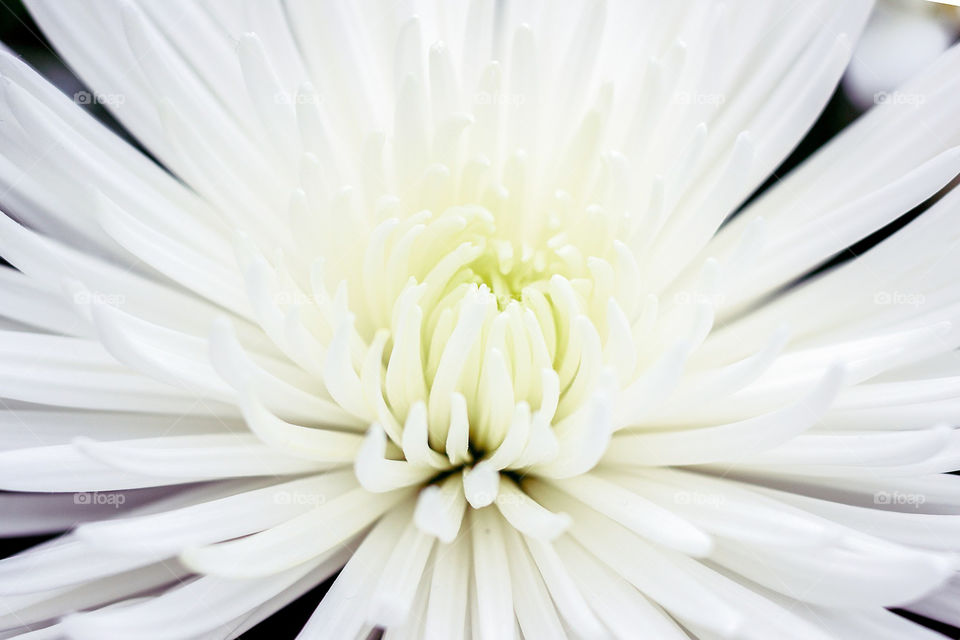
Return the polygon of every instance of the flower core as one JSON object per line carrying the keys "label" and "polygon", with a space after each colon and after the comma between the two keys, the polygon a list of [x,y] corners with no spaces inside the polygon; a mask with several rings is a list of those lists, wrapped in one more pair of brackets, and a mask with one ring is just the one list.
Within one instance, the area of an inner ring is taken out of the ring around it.
{"label": "flower core", "polygon": [[[640,308],[633,296],[616,297],[617,288],[631,293],[630,280],[637,267],[622,246],[605,236],[602,212],[586,212],[580,226],[563,222],[563,193],[546,205],[557,212],[537,218],[540,228],[524,228],[524,217],[477,204],[449,207],[438,213],[425,209],[407,217],[390,217],[377,224],[363,257],[364,318],[357,317],[358,332],[369,345],[361,375],[374,416],[377,445],[366,449],[393,459],[433,469],[432,477],[443,477],[446,472],[480,465],[490,483],[497,472],[521,468],[534,475],[564,459],[580,457],[581,451],[560,451],[564,432],[586,432],[595,427],[604,433],[597,439],[604,447],[609,438],[610,395],[616,370],[608,364],[617,360],[625,381],[632,374],[636,359],[617,356],[614,342],[631,339],[630,316]],[[357,471],[362,483],[366,478],[362,454]]]}

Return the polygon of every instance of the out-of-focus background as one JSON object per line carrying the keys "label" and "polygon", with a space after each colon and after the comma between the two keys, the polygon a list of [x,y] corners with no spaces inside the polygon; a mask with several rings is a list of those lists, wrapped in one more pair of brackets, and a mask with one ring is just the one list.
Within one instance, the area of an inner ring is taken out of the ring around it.
{"label": "out-of-focus background", "polygon": [[[895,89],[935,58],[960,37],[960,7],[926,0],[877,0],[877,7],[858,46],[845,76],[824,112],[794,152],[776,171],[758,193],[781,177],[870,107],[881,102],[900,99]],[[110,115],[104,106],[86,98],[92,95],[70,70],[43,36],[20,0],[0,0],[0,45],[19,55],[84,108],[103,120],[131,142],[137,144]],[[324,583],[242,636],[243,640],[294,638],[329,585]],[[831,264],[865,250],[922,212],[921,206],[860,243]],[[9,555],[47,538],[30,538],[13,540],[0,540],[0,558]],[[909,616],[954,639],[960,639],[959,630]],[[60,0],[66,2],[84,0]]]}

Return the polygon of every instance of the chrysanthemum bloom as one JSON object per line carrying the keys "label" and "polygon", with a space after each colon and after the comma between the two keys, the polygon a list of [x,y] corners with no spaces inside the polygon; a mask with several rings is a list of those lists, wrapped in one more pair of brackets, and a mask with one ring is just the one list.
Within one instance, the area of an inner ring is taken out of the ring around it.
{"label": "chrysanthemum bloom", "polygon": [[866,253],[807,279],[820,265],[941,190],[960,170],[960,49],[953,49],[733,218],[727,220],[796,144],[831,95],[869,11],[867,2],[332,2],[32,1],[29,8],[57,48],[93,90],[73,99],[105,104],[160,164],[120,140],[13,57],[2,56],[0,254],[14,266],[2,270],[0,352],[2,533],[68,532],[0,563],[0,621],[32,638],[232,638],[340,570],[300,637],[342,640],[385,626],[389,638],[925,638],[935,635],[886,610],[896,605],[956,623],[960,518],[960,442],[951,426],[960,407],[958,262],[960,191],[948,193],[919,218]]}

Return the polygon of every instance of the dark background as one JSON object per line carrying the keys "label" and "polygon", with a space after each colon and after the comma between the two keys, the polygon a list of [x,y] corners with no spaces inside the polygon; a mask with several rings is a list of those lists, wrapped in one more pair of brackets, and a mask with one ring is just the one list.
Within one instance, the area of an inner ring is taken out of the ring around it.
{"label": "dark background", "polygon": [[[65,93],[71,94],[86,88],[63,63],[41,33],[19,0],[0,0],[0,41],[39,70]],[[757,191],[756,195],[762,192],[856,118],[860,112],[846,97],[842,90],[838,88],[819,119],[791,155]],[[277,640],[295,637],[329,587],[329,582],[315,588],[242,636],[243,640],[266,638]],[[921,206],[857,244],[822,267],[827,268],[864,251],[921,213],[925,207]],[[0,557],[5,557],[43,541],[49,537],[25,538],[0,540]],[[137,144],[102,106],[97,104],[87,104],[82,107],[89,110],[132,143]],[[960,639],[960,629],[921,619],[914,615],[899,612],[944,634],[949,638]]]}

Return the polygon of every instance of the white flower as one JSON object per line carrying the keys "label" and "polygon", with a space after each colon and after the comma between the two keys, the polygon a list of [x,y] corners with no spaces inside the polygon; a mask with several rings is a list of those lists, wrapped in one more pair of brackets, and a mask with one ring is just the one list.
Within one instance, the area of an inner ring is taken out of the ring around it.
{"label": "white flower", "polygon": [[115,136],[9,54],[0,56],[0,253],[15,269],[0,270],[0,446],[2,534],[70,532],[0,563],[0,628],[80,639],[232,638],[343,568],[300,637],[350,639],[385,625],[389,638],[928,638],[930,633],[884,609],[895,605],[957,624],[960,511],[958,408],[960,190],[950,192],[907,226],[862,255],[801,281],[819,266],[938,192],[960,169],[960,50],[955,46],[900,92],[923,100],[884,102],[730,219],[803,135],[832,93],[870,9],[867,2],[437,2],[29,1],[30,10],[59,51],[92,89],[79,101],[106,106],[169,172]]}

